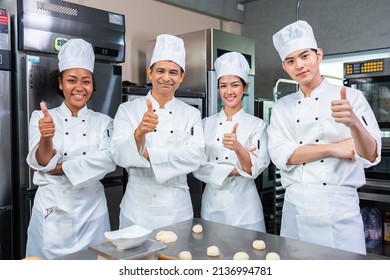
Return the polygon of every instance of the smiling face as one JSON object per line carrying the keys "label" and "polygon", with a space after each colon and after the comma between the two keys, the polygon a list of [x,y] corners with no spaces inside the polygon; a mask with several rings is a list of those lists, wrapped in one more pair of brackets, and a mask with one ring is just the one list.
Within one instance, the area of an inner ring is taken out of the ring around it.
{"label": "smiling face", "polygon": [[311,49],[302,49],[294,52],[288,55],[282,64],[283,68],[289,75],[292,79],[299,83],[300,87],[303,92],[308,91],[310,92],[320,84],[322,80],[319,70],[319,66],[323,56],[322,49],[319,48],[315,51]]}
{"label": "smiling face", "polygon": [[71,68],[63,71],[60,79],[59,80],[59,87],[63,92],[65,105],[67,106],[72,113],[72,116],[77,116],[78,111],[84,107],[89,99],[91,98],[93,90],[93,80],[92,73],[88,70],[81,68]]}
{"label": "smiling face", "polygon": [[226,113],[230,112],[234,113],[239,111],[242,107],[241,103],[244,95],[249,85],[244,86],[243,83],[239,77],[234,75],[227,75],[219,77],[219,88],[218,86],[220,97],[224,104],[224,109]]}
{"label": "smiling face", "polygon": [[158,61],[150,68],[148,68],[148,76],[152,83],[152,93],[155,98],[163,97],[165,98],[169,97],[173,97],[175,92],[182,82],[185,76],[185,72],[182,71],[179,65],[171,61]]}

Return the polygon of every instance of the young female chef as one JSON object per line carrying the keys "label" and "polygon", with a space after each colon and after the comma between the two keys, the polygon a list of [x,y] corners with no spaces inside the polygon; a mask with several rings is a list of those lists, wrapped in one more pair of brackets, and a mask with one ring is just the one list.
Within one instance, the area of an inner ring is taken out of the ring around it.
{"label": "young female chef", "polygon": [[110,230],[108,213],[103,186],[99,181],[109,172],[114,171],[116,164],[111,160],[110,149],[110,138],[112,131],[112,119],[106,115],[88,110],[86,103],[92,97],[93,85],[94,53],[91,45],[82,39],[72,39],[63,45],[58,55],[60,75],[58,79],[64,100],[61,106],[50,110],[46,108],[45,104],[41,103],[41,111],[34,111],[31,116],[29,130],[29,153],[27,157],[27,161],[31,168],[35,170],[33,181],[38,187],[35,197],[28,233],[26,256],[36,256],[47,259],[75,252],[86,248],[90,245],[105,241],[104,232]]}
{"label": "young female chef", "polygon": [[262,206],[254,180],[269,164],[270,160],[268,155],[266,125],[264,121],[245,112],[242,106],[242,100],[247,88],[249,66],[244,56],[236,52],[230,52],[219,57],[215,62],[215,67],[217,75],[219,93],[224,106],[220,112],[203,120],[203,126],[205,135],[207,163],[194,173],[195,177],[206,183],[202,199],[201,216],[204,219],[259,231],[265,232],[265,226]]}
{"label": "young female chef", "polygon": [[319,66],[323,56],[322,48],[318,48],[311,26],[306,21],[296,21],[282,29],[273,36],[274,45],[280,56],[283,68],[291,78],[299,83],[300,90],[280,99],[273,105],[271,122],[268,128],[269,140],[269,151],[272,160],[281,172],[282,185],[286,190],[284,201],[281,228],[281,236],[360,253],[366,253],[363,223],[360,211],[357,189],[365,184],[364,168],[377,164],[380,160],[381,140],[381,133],[374,115],[366,99],[360,91],[331,84],[320,75]]}
{"label": "young female chef", "polygon": [[152,83],[152,88],[146,96],[132,101],[121,104],[114,119],[114,130],[111,145],[113,159],[120,166],[125,167],[129,175],[125,194],[121,202],[120,221],[120,228],[128,227],[134,223],[150,229],[154,229],[193,218],[193,210],[187,180],[187,174],[199,168],[204,156],[203,152],[204,142],[200,111],[174,97],[174,93],[185,77],[185,52],[183,39],[170,35],[164,34],[158,36],[150,64],[147,73]]}

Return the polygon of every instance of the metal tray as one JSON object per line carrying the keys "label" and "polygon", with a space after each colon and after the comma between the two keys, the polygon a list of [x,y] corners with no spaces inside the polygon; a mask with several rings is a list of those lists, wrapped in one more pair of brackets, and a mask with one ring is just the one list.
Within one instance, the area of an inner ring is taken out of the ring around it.
{"label": "metal tray", "polygon": [[100,243],[89,247],[89,250],[91,250],[98,254],[102,259],[119,260],[125,260],[148,259],[156,259],[157,252],[166,248],[166,244],[159,242],[149,239],[148,239],[143,243],[137,247],[126,250],[119,250],[116,246],[109,242]]}

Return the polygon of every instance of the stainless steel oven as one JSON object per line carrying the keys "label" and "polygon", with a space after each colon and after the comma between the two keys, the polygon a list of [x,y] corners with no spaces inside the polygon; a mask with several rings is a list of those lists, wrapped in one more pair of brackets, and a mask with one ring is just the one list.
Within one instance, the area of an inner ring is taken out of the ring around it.
{"label": "stainless steel oven", "polygon": [[344,63],[344,85],[357,89],[363,92],[375,115],[382,133],[382,159],[379,164],[368,169],[366,169],[366,175],[367,179],[390,181],[390,57],[378,59],[352,62]]}

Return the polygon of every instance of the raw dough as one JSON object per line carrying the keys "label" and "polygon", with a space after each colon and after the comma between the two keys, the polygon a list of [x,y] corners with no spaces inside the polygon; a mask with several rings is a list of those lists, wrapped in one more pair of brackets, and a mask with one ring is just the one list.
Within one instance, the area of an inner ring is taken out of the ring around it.
{"label": "raw dough", "polygon": [[273,252],[269,252],[266,256],[266,260],[280,260],[280,257],[277,253]]}
{"label": "raw dough", "polygon": [[180,252],[178,256],[179,260],[191,260],[192,258],[192,256],[190,252],[188,251],[183,251],[181,252]]}
{"label": "raw dough", "polygon": [[214,257],[220,256],[219,255],[219,250],[217,246],[211,246],[207,248],[207,256]]}
{"label": "raw dough", "polygon": [[203,225],[197,224],[193,226],[192,231],[195,233],[202,233],[203,231],[203,227],[201,226]]}
{"label": "raw dough", "polygon": [[174,232],[170,231],[159,231],[156,235],[156,240],[164,243],[168,243],[175,242],[177,240],[177,236]]}
{"label": "raw dough", "polygon": [[233,260],[249,260],[249,255],[245,252],[238,252],[234,255]]}
{"label": "raw dough", "polygon": [[256,240],[254,241],[253,242],[252,247],[257,250],[264,250],[266,247],[266,245],[264,241],[262,240]]}

